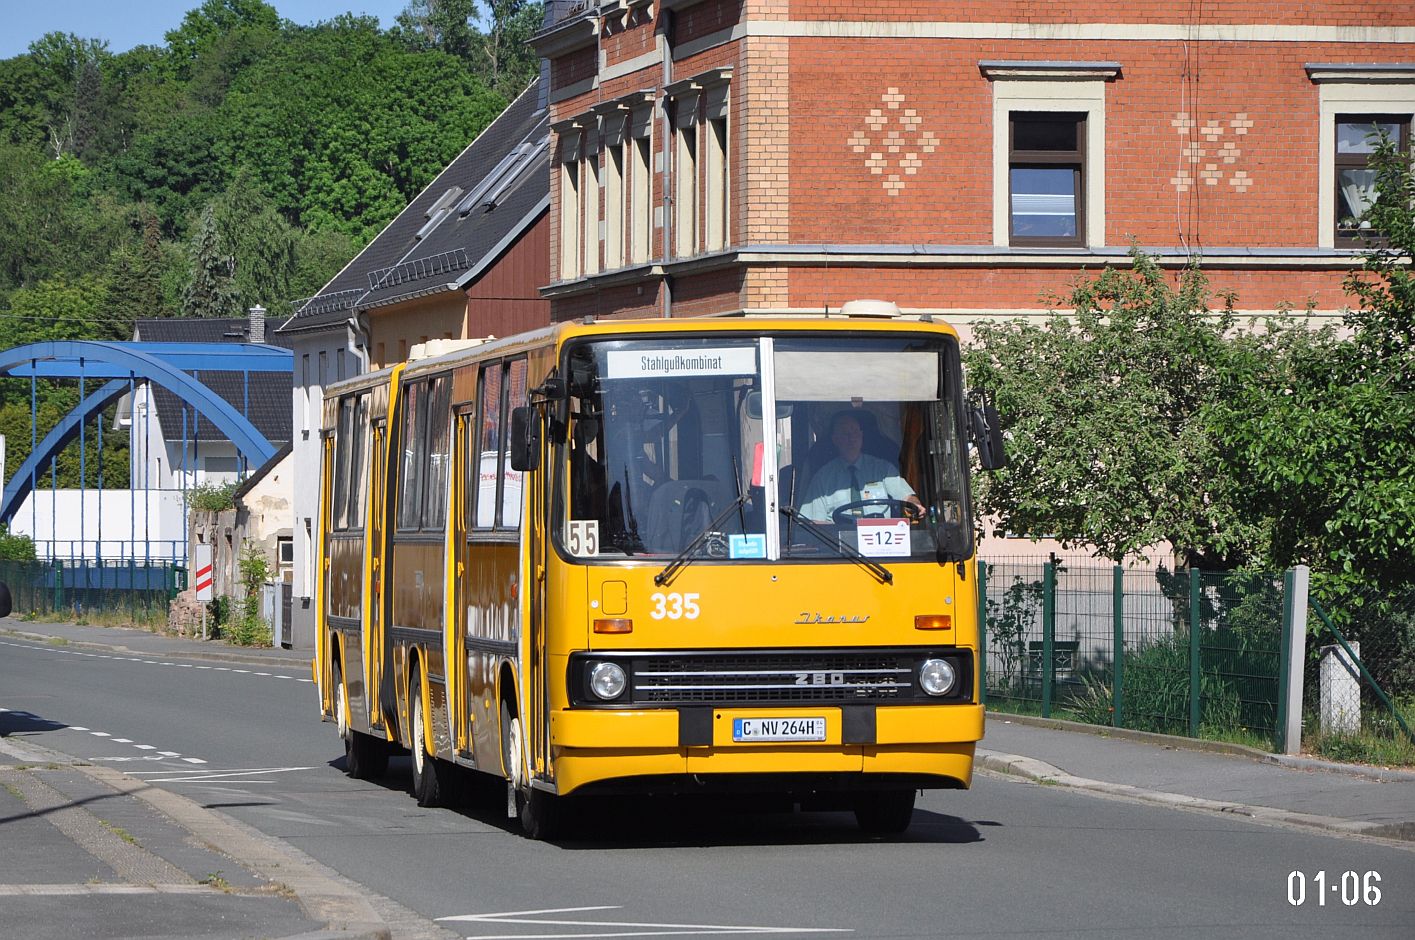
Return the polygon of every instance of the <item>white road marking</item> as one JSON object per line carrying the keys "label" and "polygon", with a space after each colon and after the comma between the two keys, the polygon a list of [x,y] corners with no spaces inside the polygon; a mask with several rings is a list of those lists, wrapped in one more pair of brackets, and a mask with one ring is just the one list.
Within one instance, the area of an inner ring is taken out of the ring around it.
{"label": "white road marking", "polygon": [[242,770],[211,770],[191,768],[139,771],[132,772],[134,776],[161,775],[152,777],[148,782],[157,783],[172,783],[205,782],[219,780],[241,779],[241,783],[270,783],[274,781],[253,780],[248,778],[261,775],[302,771],[317,769],[313,767],[280,767],[278,768],[262,768]]}
{"label": "white road marking", "polygon": [[130,739],[122,738],[113,738],[114,743],[120,743],[129,744],[134,742]]}
{"label": "white road marking", "polygon": [[156,750],[155,746],[148,745],[142,744],[135,744],[134,747],[138,749],[145,750]]}
{"label": "white road marking", "polygon": [[206,764],[207,761],[197,758],[188,757],[184,757],[180,759],[187,763],[198,764]]}
{"label": "white road marking", "polygon": [[450,916],[436,919],[440,922],[455,922],[489,924],[549,925],[571,927],[640,928],[591,933],[580,932],[545,934],[473,934],[467,940],[560,940],[564,938],[598,938],[701,935],[832,933],[854,932],[847,928],[777,927],[741,925],[706,925],[669,923],[618,922],[539,918],[527,915],[563,914],[603,910],[617,910],[620,906],[583,907]]}
{"label": "white road marking", "polygon": [[99,731],[89,731],[88,733],[93,736],[100,737],[111,737],[110,733]]}

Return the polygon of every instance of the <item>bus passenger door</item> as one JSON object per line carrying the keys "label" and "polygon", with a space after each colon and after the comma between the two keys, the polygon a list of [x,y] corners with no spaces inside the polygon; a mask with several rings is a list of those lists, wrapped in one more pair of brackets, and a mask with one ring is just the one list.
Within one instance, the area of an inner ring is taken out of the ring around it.
{"label": "bus passenger door", "polygon": [[470,603],[472,594],[468,580],[472,566],[468,533],[468,509],[476,478],[467,471],[473,465],[475,418],[471,405],[459,408],[455,414],[452,475],[453,499],[449,520],[454,558],[453,584],[454,588],[452,615],[459,640],[460,651],[452,654],[455,658],[449,661],[449,700],[454,705],[453,726],[456,753],[462,757],[472,756],[473,709],[478,693],[474,690],[469,668],[468,648]]}
{"label": "bus passenger door", "polygon": [[379,420],[373,425],[371,506],[367,537],[370,553],[369,614],[367,628],[368,672],[370,707],[369,719],[371,728],[380,729],[384,727],[385,709],[393,709],[392,685],[384,680],[392,674],[386,667],[392,653],[385,640],[384,568],[386,564],[386,478],[388,451],[387,420]]}

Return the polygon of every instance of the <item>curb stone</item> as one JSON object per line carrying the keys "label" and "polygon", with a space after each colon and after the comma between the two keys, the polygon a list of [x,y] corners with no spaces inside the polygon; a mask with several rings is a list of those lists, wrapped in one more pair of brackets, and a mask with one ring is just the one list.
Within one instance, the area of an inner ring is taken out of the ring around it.
{"label": "curb stone", "polygon": [[1344,835],[1354,835],[1406,843],[1415,842],[1415,832],[1381,823],[1362,822],[1239,803],[1217,801],[1175,793],[1151,790],[1127,784],[1118,784],[1076,776],[1037,759],[978,748],[976,752],[977,764],[985,770],[1047,784],[1062,786],[1173,807],[1243,816],[1256,820],[1327,830]]}

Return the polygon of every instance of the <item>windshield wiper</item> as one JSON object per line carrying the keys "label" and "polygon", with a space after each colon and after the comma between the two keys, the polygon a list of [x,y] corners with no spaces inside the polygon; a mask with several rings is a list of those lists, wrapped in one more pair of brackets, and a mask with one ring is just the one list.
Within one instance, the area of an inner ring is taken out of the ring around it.
{"label": "windshield wiper", "polygon": [[833,540],[820,529],[817,523],[805,516],[796,508],[788,506],[780,506],[779,511],[790,519],[800,523],[803,531],[807,532],[829,547],[840,552],[863,567],[882,583],[891,584],[893,579],[892,573],[881,565],[873,561],[845,542]]}
{"label": "windshield wiper", "polygon": [[723,523],[747,501],[750,490],[744,489],[718,516],[711,520],[703,530],[659,573],[654,578],[655,586],[663,586],[670,582],[679,570],[691,562],[694,553],[712,532],[717,531]]}

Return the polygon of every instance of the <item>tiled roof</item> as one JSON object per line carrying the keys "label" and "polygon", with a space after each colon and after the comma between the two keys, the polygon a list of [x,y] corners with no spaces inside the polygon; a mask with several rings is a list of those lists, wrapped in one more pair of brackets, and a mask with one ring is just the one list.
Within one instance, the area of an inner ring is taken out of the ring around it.
{"label": "tiled roof", "polygon": [[353,260],[277,330],[284,335],[343,323],[353,311],[430,293],[460,289],[497,258],[507,245],[549,206],[548,116],[537,79],[491,124]]}
{"label": "tiled roof", "polygon": [[[291,439],[293,415],[292,396],[293,372],[251,372],[248,378],[240,371],[202,371],[195,377],[243,414],[270,443],[278,445]],[[249,343],[249,321],[245,319],[207,318],[140,319],[135,325],[135,338],[144,342],[220,343]],[[153,385],[153,398],[163,433],[168,440],[181,440],[183,435],[182,400],[167,389]],[[227,436],[210,421],[187,405],[187,439],[199,441],[225,441]],[[289,339],[270,335],[271,324],[267,322],[267,344],[289,348]]]}

